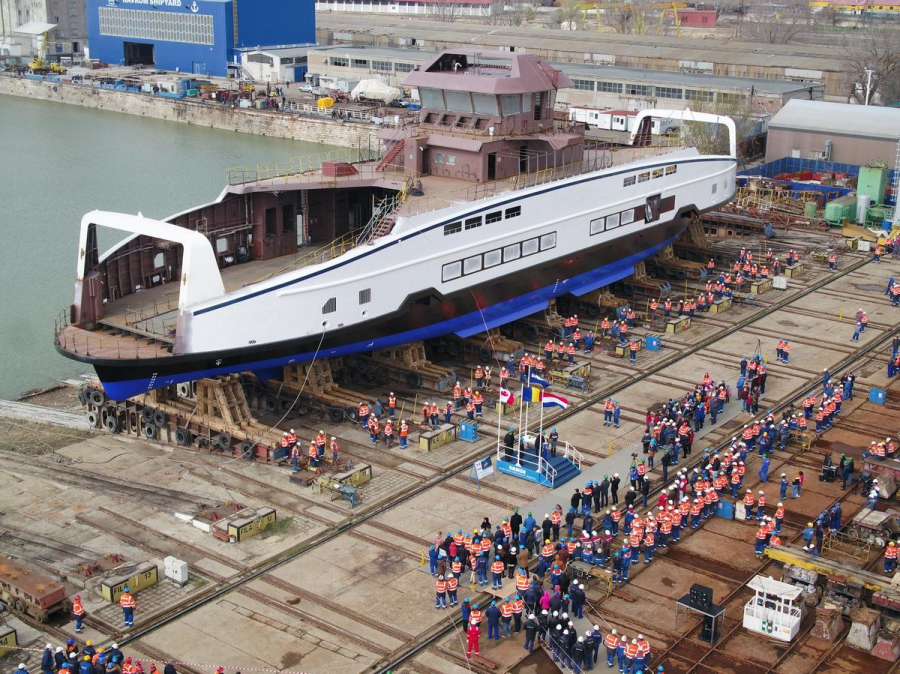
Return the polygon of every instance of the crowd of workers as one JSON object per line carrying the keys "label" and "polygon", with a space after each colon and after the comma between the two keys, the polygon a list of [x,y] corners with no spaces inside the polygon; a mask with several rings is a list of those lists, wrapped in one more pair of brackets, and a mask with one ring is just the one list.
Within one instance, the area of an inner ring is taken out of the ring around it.
{"label": "crowd of workers", "polygon": [[[107,648],[95,647],[90,639],[81,648],[75,639],[69,638],[65,646],[54,647],[49,642],[41,654],[40,670],[41,674],[161,674],[178,674],[173,662],[167,662],[160,670],[156,662],[149,662],[146,668],[142,660],[125,655],[116,642]],[[21,662],[15,674],[30,674],[25,664]],[[218,667],[215,674],[223,674],[224,668]]]}

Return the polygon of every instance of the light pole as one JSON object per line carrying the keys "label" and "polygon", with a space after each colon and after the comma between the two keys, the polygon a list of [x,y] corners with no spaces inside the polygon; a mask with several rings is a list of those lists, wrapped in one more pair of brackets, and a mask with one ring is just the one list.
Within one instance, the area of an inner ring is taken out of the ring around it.
{"label": "light pole", "polygon": [[870,94],[871,88],[871,81],[872,75],[874,71],[872,69],[866,68],[864,71],[867,77],[866,85],[865,106],[869,105]]}

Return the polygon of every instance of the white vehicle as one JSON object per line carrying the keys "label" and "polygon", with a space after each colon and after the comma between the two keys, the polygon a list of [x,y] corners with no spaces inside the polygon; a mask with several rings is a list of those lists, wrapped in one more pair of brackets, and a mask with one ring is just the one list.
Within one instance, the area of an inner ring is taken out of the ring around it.
{"label": "white vehicle", "polygon": [[[619,110],[605,110],[583,107],[570,107],[568,120],[586,124],[588,128],[592,128],[604,130],[623,131],[631,132],[634,128],[634,122],[638,113],[637,111]],[[677,132],[678,126],[675,120],[670,118],[661,119],[653,118],[651,126],[651,135],[657,135]]]}

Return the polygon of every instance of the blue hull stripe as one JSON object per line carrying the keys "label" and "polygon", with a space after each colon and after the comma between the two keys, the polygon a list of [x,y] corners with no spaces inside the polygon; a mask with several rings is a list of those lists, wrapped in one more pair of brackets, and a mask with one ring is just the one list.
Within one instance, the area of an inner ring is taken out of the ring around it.
{"label": "blue hull stripe", "polygon": [[471,336],[485,331],[485,324],[490,328],[527,316],[546,307],[551,299],[571,292],[574,287],[582,294],[622,278],[633,272],[634,265],[652,256],[674,241],[677,236],[609,265],[539,289],[475,312],[386,337],[349,344],[321,351],[316,355],[313,351],[290,357],[283,357],[170,375],[162,374],[156,377],[102,383],[111,399],[123,400],[159,387],[236,372],[256,372],[268,374],[285,365],[301,363],[315,358],[331,358],[395,346],[434,338],[454,333],[461,336]]}
{"label": "blue hull stripe", "polygon": [[[634,166],[602,175],[592,176],[575,181],[551,186],[529,194],[514,196],[506,200],[456,215],[433,225],[379,245],[361,255],[339,262],[334,265],[295,279],[290,279],[279,284],[221,302],[212,306],[194,311],[192,315],[197,316],[293,285],[363,259],[371,255],[452,222],[486,210],[498,208],[514,202],[520,203],[529,198],[592,181],[632,172],[637,170]],[[699,157],[697,158],[670,160],[642,166],[641,171],[677,163],[702,163],[720,161],[728,157]]]}

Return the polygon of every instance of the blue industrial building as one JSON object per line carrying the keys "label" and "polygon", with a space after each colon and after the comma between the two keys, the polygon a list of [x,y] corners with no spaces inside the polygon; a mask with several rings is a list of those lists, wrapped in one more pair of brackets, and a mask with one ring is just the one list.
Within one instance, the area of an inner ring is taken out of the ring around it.
{"label": "blue industrial building", "polygon": [[308,44],[315,42],[314,0],[86,0],[89,53],[91,58],[112,64],[131,65],[153,65],[157,68],[205,75],[226,76],[231,68],[237,68],[237,50],[262,46]]}

